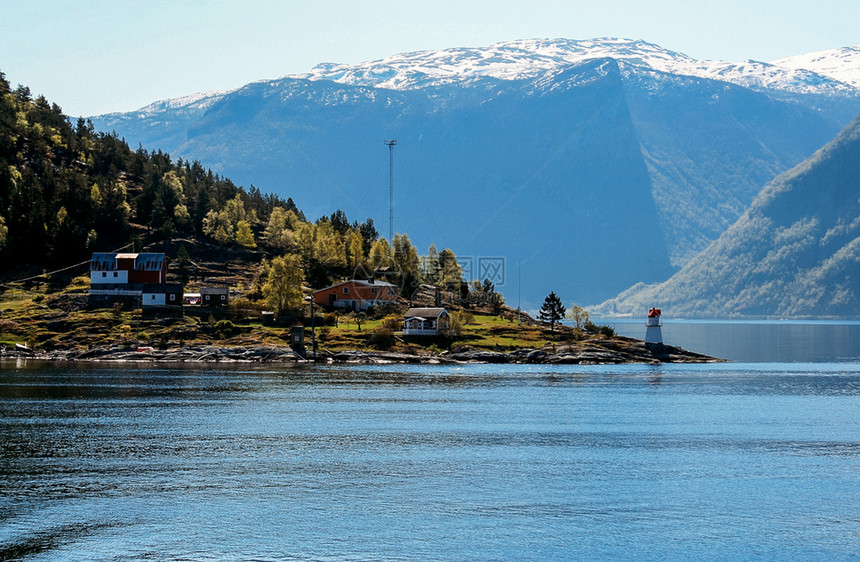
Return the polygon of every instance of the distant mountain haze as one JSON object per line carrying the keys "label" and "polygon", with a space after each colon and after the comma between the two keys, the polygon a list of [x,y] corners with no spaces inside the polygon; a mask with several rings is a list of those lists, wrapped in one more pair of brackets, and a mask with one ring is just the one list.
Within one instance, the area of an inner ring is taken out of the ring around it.
{"label": "distant mountain haze", "polygon": [[598,39],[587,41],[556,40],[508,42],[481,49],[455,49],[404,54],[357,65],[322,64],[304,75],[252,83],[240,89],[154,103],[136,112],[94,117],[96,128],[116,132],[133,146],[162,149],[175,157],[197,160],[237,182],[294,199],[308,217],[323,216],[341,207],[351,217],[373,217],[383,236],[388,232],[388,150],[382,141],[395,138],[395,232],[406,232],[421,250],[432,241],[453,248],[468,266],[467,277],[482,278],[481,258],[504,258],[505,276],[494,280],[514,306],[519,287],[524,308],[537,308],[551,290],[570,303],[590,304],[603,301],[636,284],[662,282],[715,240],[746,210],[755,196],[773,177],[806,159],[860,112],[860,91],[848,78],[836,79],[801,68],[748,61],[740,64],[697,60],[641,41]]}
{"label": "distant mountain haze", "polygon": [[666,282],[650,286],[636,286],[600,306],[603,313],[636,313],[652,303],[658,303],[672,316],[724,317],[755,316],[860,318],[860,116],[833,140],[806,161],[778,177],[761,191],[750,207],[723,235]]}

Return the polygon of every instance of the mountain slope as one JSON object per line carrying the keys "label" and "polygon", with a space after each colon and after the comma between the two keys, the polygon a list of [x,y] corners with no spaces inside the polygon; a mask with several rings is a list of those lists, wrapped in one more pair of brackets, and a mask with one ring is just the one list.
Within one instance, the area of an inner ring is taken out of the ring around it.
{"label": "mountain slope", "polygon": [[159,147],[177,156],[199,160],[237,181],[291,197],[312,217],[340,208],[354,216],[372,216],[380,226],[388,223],[388,153],[381,140],[395,138],[395,232],[407,231],[420,248],[434,241],[461,249],[475,265],[472,278],[480,279],[479,258],[505,257],[508,277],[494,279],[502,291],[516,292],[514,262],[522,263],[524,306],[536,306],[551,289],[579,303],[600,302],[638,281],[653,282],[665,278],[716,237],[741,214],[767,180],[799,162],[833,136],[860,108],[860,95],[849,86],[804,71],[757,78],[753,87],[721,80],[674,72],[699,66],[719,75],[718,68],[642,42],[622,40],[557,41],[503,43],[486,48],[408,54],[350,67],[323,64],[308,75],[254,83],[233,92],[153,105],[136,112],[93,119],[98,128],[116,131],[130,142]]}
{"label": "mountain slope", "polygon": [[859,116],[831,142],[803,163],[778,177],[761,192],[747,212],[715,242],[666,282],[648,287],[637,286],[600,307],[603,312],[641,312],[651,306],[661,306],[675,316],[769,316],[792,317],[813,316],[860,317],[860,120]]}

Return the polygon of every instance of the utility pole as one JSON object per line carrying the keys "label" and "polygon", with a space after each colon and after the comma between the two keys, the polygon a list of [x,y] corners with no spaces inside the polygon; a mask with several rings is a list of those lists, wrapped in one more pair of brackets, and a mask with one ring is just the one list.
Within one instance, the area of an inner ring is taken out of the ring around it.
{"label": "utility pole", "polygon": [[317,352],[318,348],[315,333],[315,324],[314,303],[314,299],[312,294],[311,301],[311,319],[312,337],[312,341],[313,359],[315,363],[317,360]]}
{"label": "utility pole", "polygon": [[393,228],[394,216],[393,212],[394,198],[393,167],[394,163],[393,158],[393,153],[394,147],[397,143],[396,139],[384,141],[384,142],[389,148],[389,237],[388,242],[393,245]]}
{"label": "utility pole", "polygon": [[518,305],[517,310],[517,327],[519,328],[520,324],[521,312],[520,302],[521,296],[521,260],[522,259],[518,258],[518,297],[517,301]]}

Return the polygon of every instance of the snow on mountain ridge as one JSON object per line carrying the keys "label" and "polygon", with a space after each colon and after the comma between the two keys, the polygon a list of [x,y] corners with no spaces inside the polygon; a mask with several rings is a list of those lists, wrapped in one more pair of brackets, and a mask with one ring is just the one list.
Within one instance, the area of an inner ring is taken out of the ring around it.
{"label": "snow on mountain ridge", "polygon": [[[793,93],[860,94],[860,46],[850,47],[795,56],[768,63],[749,60],[742,63],[701,60],[644,41],[619,38],[597,38],[584,40],[558,39],[532,39],[504,42],[480,48],[464,47],[403,53],[357,64],[320,63],[307,73],[288,75],[276,80],[257,81],[271,84],[284,79],[327,80],[342,84],[386,89],[405,90],[452,83],[470,83],[487,77],[502,80],[534,79],[589,60],[611,58],[623,64],[670,74],[718,80],[758,90],[773,90]],[[205,109],[233,91],[206,92],[155,102],[139,109],[138,113],[149,114],[164,110]]]}
{"label": "snow on mountain ridge", "polygon": [[137,110],[137,112],[148,115],[160,112],[166,110],[174,110],[190,108],[197,109],[205,109],[221,99],[226,95],[236,90],[217,90],[219,91],[202,92],[180,97],[157,101],[152,103]]}
{"label": "snow on mountain ridge", "polygon": [[752,60],[741,63],[698,60],[644,41],[619,38],[600,38],[587,40],[549,39],[532,39],[498,43],[485,48],[461,48],[405,53],[353,65],[328,63],[316,66],[310,73],[288,76],[313,80],[329,80],[345,84],[391,89],[413,89],[454,82],[468,82],[483,77],[510,80],[534,78],[549,71],[599,58],[611,58],[627,64],[667,73],[719,80],[757,89],[773,89],[799,93],[843,93],[860,89],[855,83],[846,84],[808,69],[780,66]]}
{"label": "snow on mountain ridge", "polygon": [[818,51],[780,59],[772,62],[773,65],[787,68],[808,70],[853,86],[860,89],[860,45]]}
{"label": "snow on mountain ridge", "polygon": [[456,48],[434,51],[421,51],[399,54],[382,59],[353,65],[328,63],[316,66],[310,73],[288,76],[316,80],[330,80],[341,83],[395,89],[413,89],[435,84],[486,77],[508,80],[534,78],[548,71],[598,58],[613,58],[647,66],[661,67],[672,61],[695,62],[690,58],[642,41],[623,39],[605,38],[579,41],[562,39],[550,40],[533,39],[499,43],[485,48]]}

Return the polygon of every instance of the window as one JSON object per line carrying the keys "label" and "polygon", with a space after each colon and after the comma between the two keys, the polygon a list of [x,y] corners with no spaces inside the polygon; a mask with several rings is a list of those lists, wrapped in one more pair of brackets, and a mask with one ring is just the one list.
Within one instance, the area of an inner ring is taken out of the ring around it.
{"label": "window", "polygon": [[344,286],[343,289],[343,294],[349,294],[349,288],[348,286]]}
{"label": "window", "polygon": [[371,290],[371,294],[374,295],[378,292],[377,291],[376,287],[372,287]]}
{"label": "window", "polygon": [[102,272],[102,277],[105,278],[107,277],[107,272]]}
{"label": "window", "polygon": [[223,295],[221,295],[221,300],[224,301],[226,301],[226,295],[221,294]]}
{"label": "window", "polygon": [[116,277],[114,278],[118,277],[118,272],[114,271],[113,273],[113,277]]}
{"label": "window", "polygon": [[176,295],[175,294],[171,294],[170,296],[170,300],[173,301],[177,300],[176,299]]}

